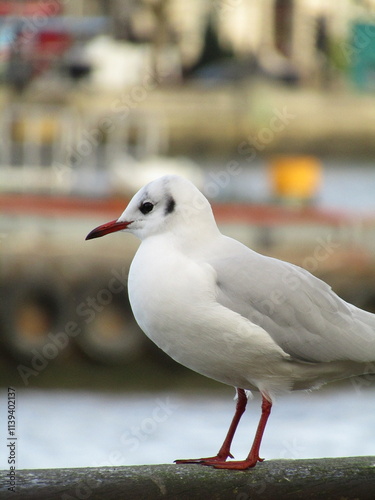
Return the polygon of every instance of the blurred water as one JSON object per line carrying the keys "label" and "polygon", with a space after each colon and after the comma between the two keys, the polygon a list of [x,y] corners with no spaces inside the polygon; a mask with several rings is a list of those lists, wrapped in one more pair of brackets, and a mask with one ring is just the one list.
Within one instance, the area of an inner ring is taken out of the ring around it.
{"label": "blurred water", "polygon": [[[166,463],[172,463],[174,459],[208,456],[217,452],[233,414],[234,406],[232,390],[228,388],[226,395],[170,393],[144,394],[118,394],[60,391],[18,390],[17,395],[17,468],[45,468]],[[274,406],[264,438],[261,455],[267,458],[301,458],[367,455],[375,455],[375,387],[349,385],[333,392],[326,390],[310,393],[296,393],[281,397]],[[244,458],[248,453],[259,417],[260,409],[259,394],[249,404],[235,439],[232,451],[237,459]],[[0,448],[0,468],[7,468],[5,444]],[[6,426],[5,404],[1,407],[1,420],[3,427],[1,435],[5,436]]]}

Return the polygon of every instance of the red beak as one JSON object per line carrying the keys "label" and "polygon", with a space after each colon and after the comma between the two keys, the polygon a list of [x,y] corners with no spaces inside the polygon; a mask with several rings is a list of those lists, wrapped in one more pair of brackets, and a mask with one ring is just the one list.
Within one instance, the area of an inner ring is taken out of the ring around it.
{"label": "red beak", "polygon": [[108,222],[99,226],[94,229],[87,235],[85,239],[87,240],[97,238],[105,235],[111,233],[119,231],[127,228],[127,226],[132,222],[129,222],[113,220],[113,221]]}

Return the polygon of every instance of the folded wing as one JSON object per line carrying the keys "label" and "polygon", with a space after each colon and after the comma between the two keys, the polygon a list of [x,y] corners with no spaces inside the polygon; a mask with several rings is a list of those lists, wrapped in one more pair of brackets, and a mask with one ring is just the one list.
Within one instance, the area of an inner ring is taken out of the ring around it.
{"label": "folded wing", "polygon": [[314,362],[321,362],[339,360],[349,360],[363,362],[375,361],[375,315],[349,304],[336,295],[328,285],[305,270],[292,264],[258,254],[231,238],[223,237],[221,247],[215,249],[214,256],[207,260],[217,272],[217,299],[219,303],[239,313],[267,331],[273,339],[285,352],[298,359]]}

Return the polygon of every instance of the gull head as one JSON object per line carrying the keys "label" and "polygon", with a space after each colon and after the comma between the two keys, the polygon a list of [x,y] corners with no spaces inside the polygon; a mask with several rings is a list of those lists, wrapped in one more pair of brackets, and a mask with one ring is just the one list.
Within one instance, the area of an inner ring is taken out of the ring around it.
{"label": "gull head", "polygon": [[209,202],[205,197],[191,182],[184,178],[176,175],[166,175],[147,184],[136,193],[121,216],[117,219],[101,225],[94,229],[87,235],[86,240],[100,237],[113,232],[123,231],[132,233],[142,240],[153,235],[169,232],[175,234],[186,234],[199,231],[207,233],[211,230],[217,231],[216,225]]}

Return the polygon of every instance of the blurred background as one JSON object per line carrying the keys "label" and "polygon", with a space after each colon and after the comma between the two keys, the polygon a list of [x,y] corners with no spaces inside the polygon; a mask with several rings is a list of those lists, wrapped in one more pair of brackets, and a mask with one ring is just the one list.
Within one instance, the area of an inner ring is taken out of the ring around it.
{"label": "blurred background", "polygon": [[[139,242],[121,233],[88,243],[83,240],[91,228],[121,215],[130,197],[145,183],[165,173],[178,173],[190,179],[209,197],[222,231],[260,252],[299,264],[328,282],[343,298],[375,313],[375,2],[371,0],[201,0],[0,0],[0,383],[5,399],[8,386],[17,388],[18,467],[28,468],[169,462],[184,455],[208,456],[218,448],[233,410],[232,390],[184,369],[165,356],[140,331],[131,315],[126,288],[128,268]],[[367,435],[372,410],[365,395],[375,393],[366,377],[361,381],[311,395],[299,394],[281,398],[266,450],[269,458],[293,458],[375,453],[375,436]],[[246,425],[239,455],[246,455],[258,412],[254,411]],[[325,411],[336,426],[326,426]],[[5,431],[6,414],[0,422]]]}

